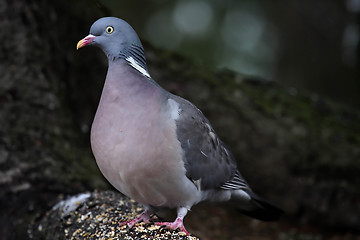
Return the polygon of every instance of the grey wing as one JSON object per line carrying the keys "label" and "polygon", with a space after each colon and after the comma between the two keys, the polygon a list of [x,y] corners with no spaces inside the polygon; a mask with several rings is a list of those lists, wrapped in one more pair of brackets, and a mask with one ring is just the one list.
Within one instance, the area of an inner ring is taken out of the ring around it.
{"label": "grey wing", "polygon": [[184,160],[187,177],[199,185],[199,182],[202,190],[218,188],[227,189],[248,189],[248,185],[237,170],[236,161],[231,153],[224,144],[217,136],[210,124],[207,118],[203,115],[201,111],[188,101],[175,95],[174,95],[170,97],[179,104],[179,116],[176,120],[177,134],[178,140],[180,141],[184,154],[183,160]]}

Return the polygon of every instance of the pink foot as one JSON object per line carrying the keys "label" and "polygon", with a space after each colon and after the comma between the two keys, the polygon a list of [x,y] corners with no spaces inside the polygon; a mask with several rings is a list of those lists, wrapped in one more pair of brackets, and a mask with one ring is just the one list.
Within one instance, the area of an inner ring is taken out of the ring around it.
{"label": "pink foot", "polygon": [[137,223],[142,222],[149,223],[150,217],[151,214],[149,210],[146,210],[143,212],[137,217],[131,220],[124,221],[120,223],[120,226],[126,225],[126,224],[131,228]]}
{"label": "pink foot", "polygon": [[183,232],[187,235],[189,235],[189,233],[185,228],[183,224],[183,221],[181,217],[179,217],[173,222],[156,222],[155,224],[158,226],[166,226],[166,228],[173,230],[179,229],[179,230]]}

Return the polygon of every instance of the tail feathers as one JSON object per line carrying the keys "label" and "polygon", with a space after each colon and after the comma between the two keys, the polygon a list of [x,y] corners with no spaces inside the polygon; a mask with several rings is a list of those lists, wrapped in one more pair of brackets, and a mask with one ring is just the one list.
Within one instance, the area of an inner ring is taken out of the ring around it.
{"label": "tail feathers", "polygon": [[274,221],[279,219],[280,217],[284,212],[284,211],[274,206],[264,199],[256,195],[255,193],[251,192],[246,192],[250,195],[251,199],[250,201],[252,205],[253,206],[249,209],[245,210],[241,210],[242,213],[250,217],[251,217],[264,221]]}

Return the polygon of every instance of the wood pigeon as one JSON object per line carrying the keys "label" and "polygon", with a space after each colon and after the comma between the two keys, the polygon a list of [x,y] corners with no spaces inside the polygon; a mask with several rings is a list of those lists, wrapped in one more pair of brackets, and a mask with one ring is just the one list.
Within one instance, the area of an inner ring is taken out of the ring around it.
{"label": "wood pigeon", "polygon": [[254,193],[242,176],[237,168],[236,160],[226,146],[218,137],[207,119],[198,108],[188,101],[165,90],[152,79],[147,69],[143,47],[136,33],[130,25],[123,20],[113,17],[105,17],[98,20],[91,26],[90,34],[78,42],[77,49],[91,45],[99,47],[106,55],[108,59],[108,70],[101,97],[91,129],[91,142],[92,150],[102,174],[117,190],[145,206],[145,211],[136,218],[122,223],[131,227],[140,221],[149,222],[151,215],[163,208],[177,208],[177,219],[173,222],[158,222],[154,224],[172,229],[179,229],[189,235],[183,224],[183,219],[192,206],[203,201],[236,201],[238,207],[243,213],[255,218],[263,220],[277,220],[283,212]]}

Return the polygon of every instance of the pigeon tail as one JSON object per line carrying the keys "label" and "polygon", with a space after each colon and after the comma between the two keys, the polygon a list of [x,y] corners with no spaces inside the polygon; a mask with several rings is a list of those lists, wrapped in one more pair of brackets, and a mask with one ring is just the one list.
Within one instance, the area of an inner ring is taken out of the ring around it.
{"label": "pigeon tail", "polygon": [[251,217],[264,221],[275,221],[279,219],[284,212],[284,211],[276,207],[264,199],[252,192],[246,192],[250,195],[251,199],[250,201],[253,206],[249,209],[245,210],[241,209],[240,211],[244,214],[250,217]]}

